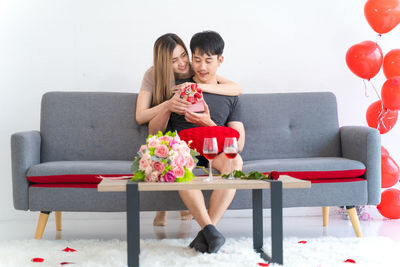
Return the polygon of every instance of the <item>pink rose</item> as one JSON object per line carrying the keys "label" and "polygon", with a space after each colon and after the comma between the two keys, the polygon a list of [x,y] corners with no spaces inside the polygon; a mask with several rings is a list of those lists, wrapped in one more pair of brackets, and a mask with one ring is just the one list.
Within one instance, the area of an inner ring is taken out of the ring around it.
{"label": "pink rose", "polygon": [[194,161],[192,157],[191,156],[187,156],[185,157],[186,161],[186,167],[191,170],[194,168]]}
{"label": "pink rose", "polygon": [[172,171],[175,175],[177,177],[183,177],[184,175],[184,168],[182,167],[174,167],[172,170]]}
{"label": "pink rose", "polygon": [[145,179],[146,179],[146,182],[157,182],[158,180],[159,173],[157,172],[153,172],[149,175],[147,175]]}
{"label": "pink rose", "polygon": [[156,147],[154,152],[155,156],[159,157],[160,158],[164,158],[168,156],[169,152],[169,150],[167,146],[165,145],[160,145]]}
{"label": "pink rose", "polygon": [[179,144],[178,143],[174,143],[172,146],[170,143],[171,150],[176,151],[179,149]]}
{"label": "pink rose", "polygon": [[165,165],[163,163],[156,161],[154,162],[153,162],[152,166],[154,171],[156,171],[160,173],[162,173],[165,167]]}
{"label": "pink rose", "polygon": [[186,142],[182,141],[180,144],[179,149],[178,147],[178,151],[185,154],[189,154],[190,152],[190,148],[188,147]]}
{"label": "pink rose", "polygon": [[139,152],[142,156],[143,155],[147,153],[148,153],[149,150],[148,149],[147,145],[142,145],[139,150]]}
{"label": "pink rose", "polygon": [[144,170],[149,167],[149,164],[146,158],[144,157],[142,157],[139,162],[139,169]]}
{"label": "pink rose", "polygon": [[154,138],[155,139],[151,139],[148,144],[148,147],[155,147],[159,145],[159,143],[158,139]]}
{"label": "pink rose", "polygon": [[176,166],[180,167],[184,167],[186,162],[185,159],[185,157],[179,154],[179,155],[176,156],[173,161],[173,165]]}
{"label": "pink rose", "polygon": [[151,166],[149,165],[146,169],[145,167],[145,171],[144,169],[146,176],[147,176],[151,174],[152,172],[153,171]]}
{"label": "pink rose", "polygon": [[171,147],[176,144],[178,144],[180,140],[178,136],[175,136],[169,143],[170,147]]}

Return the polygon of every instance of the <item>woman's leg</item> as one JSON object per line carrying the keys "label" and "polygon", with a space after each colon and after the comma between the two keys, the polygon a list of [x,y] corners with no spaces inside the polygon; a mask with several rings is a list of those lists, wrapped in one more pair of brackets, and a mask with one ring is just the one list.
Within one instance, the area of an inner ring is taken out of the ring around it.
{"label": "woman's leg", "polygon": [[167,212],[165,211],[156,211],[156,214],[153,221],[153,225],[156,226],[166,226],[166,222]]}

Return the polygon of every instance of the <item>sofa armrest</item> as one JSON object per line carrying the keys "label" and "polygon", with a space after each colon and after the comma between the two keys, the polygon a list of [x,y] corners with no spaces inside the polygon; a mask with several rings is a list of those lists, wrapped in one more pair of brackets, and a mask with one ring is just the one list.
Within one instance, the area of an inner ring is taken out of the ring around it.
{"label": "sofa armrest", "polygon": [[32,166],[40,163],[40,159],[41,137],[39,131],[29,131],[25,132],[14,133],[11,137],[11,152],[12,174],[13,198],[14,208],[20,210],[29,210],[29,194],[28,196],[29,183],[26,177],[26,173],[28,169]]}
{"label": "sofa armrest", "polygon": [[381,137],[379,131],[373,128],[362,126],[344,126],[340,128],[342,156],[349,159],[361,161],[365,164],[366,168],[365,178],[367,179],[368,200],[368,204],[372,204],[375,205],[380,203],[381,189]]}

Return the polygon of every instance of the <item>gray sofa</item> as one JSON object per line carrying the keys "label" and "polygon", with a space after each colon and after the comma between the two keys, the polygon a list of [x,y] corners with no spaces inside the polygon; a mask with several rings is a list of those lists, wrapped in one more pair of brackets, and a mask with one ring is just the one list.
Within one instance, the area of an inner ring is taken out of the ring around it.
{"label": "gray sofa", "polygon": [[[86,180],[85,175],[102,174],[128,174],[134,156],[147,135],[147,126],[139,126],[135,120],[136,93],[78,92],[48,92],[42,98],[40,131],[31,131],[15,133],[11,136],[13,197],[15,210],[39,211],[45,216],[52,211],[68,211],[83,212],[92,211],[117,212],[126,210],[126,201],[125,194],[116,192],[98,193],[96,187],[96,181]],[[376,129],[360,126],[349,126],[339,127],[338,123],[336,98],[331,92],[314,92],[308,93],[247,94],[240,96],[243,107],[246,142],[242,155],[244,162],[244,171],[267,171],[274,170],[295,174],[316,176],[310,190],[298,189],[288,189],[283,192],[283,207],[337,206],[372,205],[380,203],[380,184],[381,180],[380,159],[380,134]],[[141,210],[145,211],[185,209],[176,192],[166,192],[150,193],[142,192],[141,197]],[[229,209],[251,209],[251,192],[239,189]],[[44,229],[42,216],[39,221],[36,238],[41,238]],[[48,177],[40,183],[28,181],[27,177]],[[269,209],[269,191],[264,191],[264,207]],[[350,176],[360,176],[359,171],[364,169],[365,173],[360,178]]]}

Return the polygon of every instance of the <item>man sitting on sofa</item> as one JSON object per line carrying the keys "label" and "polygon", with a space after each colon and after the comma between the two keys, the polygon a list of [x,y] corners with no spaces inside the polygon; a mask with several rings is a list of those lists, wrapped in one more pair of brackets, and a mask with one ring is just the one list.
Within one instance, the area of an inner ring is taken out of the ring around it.
{"label": "man sitting on sofa", "polygon": [[[165,131],[166,129],[179,132],[181,130],[201,126],[227,126],[237,130],[240,135],[238,142],[239,153],[244,147],[245,134],[244,127],[240,117],[240,104],[238,96],[226,96],[204,93],[204,113],[195,113],[187,110],[185,115],[179,115],[175,113],[165,113],[159,114],[149,122],[149,133],[155,133],[160,130]],[[183,201],[201,227],[202,229],[189,246],[201,252],[216,253],[225,242],[225,238],[215,227],[223,215],[233,199],[235,194],[235,189],[228,190],[214,190],[210,196],[209,207],[207,211],[203,195],[200,190],[183,190],[179,191],[180,196]],[[217,83],[216,74],[218,68],[222,63],[224,59],[222,55],[224,47],[224,41],[218,33],[211,31],[206,31],[195,34],[192,38],[190,43],[190,47],[192,54],[192,67],[195,74],[192,78],[184,80],[180,80],[175,83],[179,84],[186,82],[209,84]],[[218,170],[222,175],[230,172],[230,163],[228,158],[221,152],[213,161],[213,167]],[[233,159],[232,166],[233,170],[241,170],[243,165],[242,158],[238,155]],[[202,157],[199,164],[205,159]]]}

